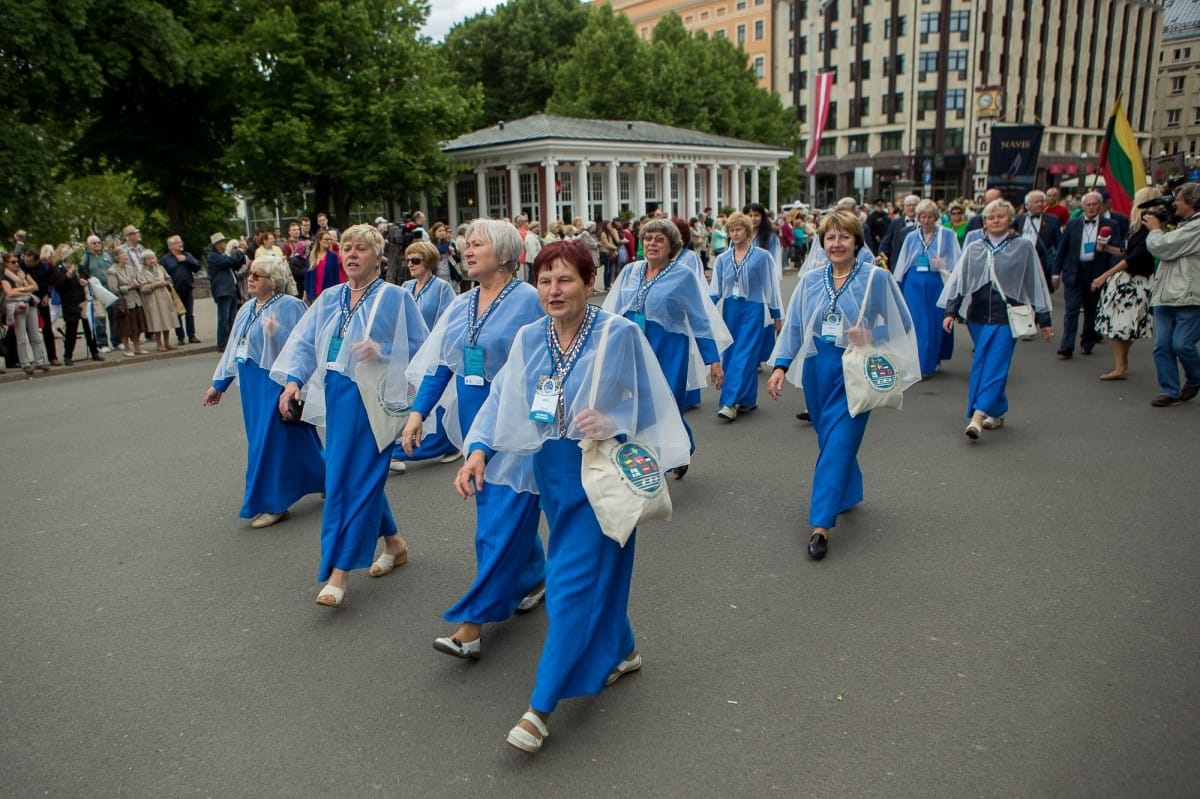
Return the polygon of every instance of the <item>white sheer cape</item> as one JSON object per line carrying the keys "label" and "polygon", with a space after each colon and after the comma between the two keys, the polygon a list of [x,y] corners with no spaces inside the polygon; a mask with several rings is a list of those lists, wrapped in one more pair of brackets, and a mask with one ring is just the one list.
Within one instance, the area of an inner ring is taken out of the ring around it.
{"label": "white sheer cape", "polygon": [[911,231],[905,238],[892,270],[897,282],[902,282],[908,269],[913,268],[918,257],[924,253],[930,260],[930,267],[942,273],[943,279],[947,278],[960,257],[961,251],[955,233],[948,228],[939,225],[935,230],[928,249],[923,248],[923,232],[921,228]]}
{"label": "white sheer cape", "polygon": [[[995,275],[1007,298],[1021,304],[1031,305],[1039,313],[1051,313],[1051,298],[1034,244],[1014,233],[1009,236],[1007,245],[993,256]],[[989,239],[979,237],[967,245],[937,301],[937,306],[943,308],[953,299],[962,298],[963,302],[959,309],[959,316],[965,319],[974,293],[992,281],[989,266]]]}
{"label": "white sheer cape", "polygon": [[257,300],[252,298],[240,308],[233,323],[227,346],[213,374],[213,382],[221,382],[237,376],[238,343],[245,336],[246,344],[245,357],[262,368],[270,370],[277,357],[284,347],[293,329],[307,311],[305,303],[297,298],[283,294],[276,294],[263,309],[256,320],[252,320]]}

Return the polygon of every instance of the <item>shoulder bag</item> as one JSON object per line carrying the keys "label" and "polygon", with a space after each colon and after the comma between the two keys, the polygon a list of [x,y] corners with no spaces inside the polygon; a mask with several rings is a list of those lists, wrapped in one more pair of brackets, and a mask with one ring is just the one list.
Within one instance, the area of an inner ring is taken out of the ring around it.
{"label": "shoulder bag", "polygon": [[[672,504],[657,453],[648,443],[631,440],[623,442],[614,437],[603,440],[585,439],[579,443],[582,453],[581,482],[604,535],[624,546],[638,524],[648,520],[657,519],[671,520]],[[610,317],[602,330],[593,371],[588,407],[595,408],[600,379],[601,367],[606,353],[609,330],[615,317]]]}
{"label": "shoulder bag", "polygon": [[992,284],[1005,302],[1010,330],[1014,339],[1030,340],[1035,337],[1037,332],[1034,309],[1030,304],[1013,304],[1008,301],[1008,297],[999,283],[994,267],[994,259],[989,257],[989,273]]}
{"label": "shoulder bag", "polygon": [[[873,342],[867,342],[862,345],[849,345],[842,355],[843,374],[849,412],[852,417],[879,407],[903,408],[903,392],[899,385],[899,371],[897,357],[885,347],[877,345]],[[864,294],[856,327],[861,328],[863,324],[873,281],[873,266],[867,269],[868,283]]]}

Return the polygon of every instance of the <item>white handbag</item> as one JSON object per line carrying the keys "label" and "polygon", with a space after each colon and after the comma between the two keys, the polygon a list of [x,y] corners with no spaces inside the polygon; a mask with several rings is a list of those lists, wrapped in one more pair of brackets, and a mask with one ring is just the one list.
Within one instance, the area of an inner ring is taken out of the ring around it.
{"label": "white handbag", "polygon": [[1028,304],[1013,305],[1008,303],[1007,296],[1000,285],[994,269],[994,263],[989,258],[989,270],[992,283],[1005,301],[1008,321],[1013,338],[1027,340],[1035,338],[1037,331],[1034,308]]}
{"label": "white handbag", "polygon": [[[673,509],[658,455],[648,443],[631,440],[622,442],[615,437],[603,440],[586,439],[578,443],[582,451],[581,482],[604,535],[616,541],[623,547],[638,524],[651,519],[670,520]],[[606,351],[609,329],[615,317],[610,317],[602,330],[593,371],[588,407],[594,408],[599,387],[601,368]]]}
{"label": "white handbag", "polygon": [[[868,343],[860,346],[851,345],[846,348],[842,356],[843,372],[849,414],[853,417],[879,407],[889,407],[901,409],[903,404],[903,390],[900,386],[897,358],[887,348]],[[872,280],[869,275],[856,327],[861,328],[868,302]]]}

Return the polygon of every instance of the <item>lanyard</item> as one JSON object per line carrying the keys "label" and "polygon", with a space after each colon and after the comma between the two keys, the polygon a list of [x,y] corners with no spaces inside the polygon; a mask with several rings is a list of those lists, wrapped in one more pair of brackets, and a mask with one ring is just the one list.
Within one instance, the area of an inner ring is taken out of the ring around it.
{"label": "lanyard", "polygon": [[348,283],[344,284],[340,299],[342,320],[340,329],[339,338],[344,338],[353,317],[359,308],[363,306],[377,287],[383,283],[382,278],[377,278],[367,287],[363,296],[357,304],[352,307],[350,305],[350,287]]}
{"label": "lanyard", "polygon": [[940,226],[934,229],[930,242],[926,243],[924,233],[922,230],[920,238],[923,253],[928,259],[928,252],[930,245],[935,245],[935,255],[940,252]]}
{"label": "lanyard", "polygon": [[510,279],[490,305],[481,317],[477,318],[479,287],[475,288],[470,294],[468,302],[468,346],[475,347],[478,336],[483,326],[490,317],[492,313],[520,282],[515,279]]}
{"label": "lanyard", "polygon": [[646,277],[649,267],[648,263],[644,265],[640,273],[639,280],[639,286],[636,297],[635,306],[635,312],[644,314],[646,298],[651,287],[667,274],[668,271],[677,263],[678,258],[669,262],[654,278],[647,282]]}
{"label": "lanyard", "polygon": [[548,319],[547,326],[547,343],[555,373],[555,377],[561,386],[573,368],[589,335],[599,309],[595,306],[589,305],[582,323],[569,350],[563,351],[552,319]]}
{"label": "lanyard", "polygon": [[736,248],[731,248],[732,258],[732,264],[734,272],[734,279],[735,285],[740,282],[744,269],[746,263],[749,259],[751,254],[757,245],[753,240],[741,262],[739,263],[736,256]]}
{"label": "lanyard", "polygon": [[827,313],[835,313],[839,298],[848,288],[853,281],[861,266],[861,262],[856,260],[855,264],[840,288],[835,290],[833,284],[833,267],[831,262],[825,272],[825,288],[830,301]]}
{"label": "lanyard", "polygon": [[419,300],[422,294],[426,292],[435,279],[431,276],[425,283],[424,286],[420,286],[419,282],[414,279],[410,286],[410,289],[414,297],[414,300]]}
{"label": "lanyard", "polygon": [[268,308],[282,298],[283,294],[277,293],[260,308],[255,307],[251,309],[243,329],[239,338],[246,338],[252,326],[262,315]]}

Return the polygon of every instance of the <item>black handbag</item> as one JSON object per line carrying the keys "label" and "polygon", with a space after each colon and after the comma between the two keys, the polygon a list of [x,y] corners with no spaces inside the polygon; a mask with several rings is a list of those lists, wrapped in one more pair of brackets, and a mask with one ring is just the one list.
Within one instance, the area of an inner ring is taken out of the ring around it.
{"label": "black handbag", "polygon": [[286,417],[280,413],[280,421],[285,424],[301,425],[309,423],[302,421],[304,402],[294,398],[289,400],[288,406],[288,410],[290,418]]}

